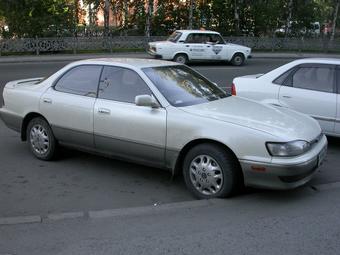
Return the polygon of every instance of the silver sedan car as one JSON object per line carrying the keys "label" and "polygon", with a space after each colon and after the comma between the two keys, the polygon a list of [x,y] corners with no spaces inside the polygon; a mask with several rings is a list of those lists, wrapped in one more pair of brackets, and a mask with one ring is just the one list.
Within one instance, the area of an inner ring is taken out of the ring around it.
{"label": "silver sedan car", "polygon": [[327,139],[322,133],[318,122],[305,115],[283,107],[271,106],[229,95],[203,76],[184,65],[163,61],[143,59],[93,59],[71,63],[46,79],[38,78],[13,81],[6,84],[3,94],[4,104],[0,110],[0,116],[7,126],[21,133],[21,141],[27,141],[33,154],[41,160],[51,160],[62,146],[68,146],[160,168],[170,170],[173,174],[182,173],[189,190],[199,198],[225,197],[233,195],[242,185],[275,189],[289,189],[302,185],[310,180],[326,155]]}

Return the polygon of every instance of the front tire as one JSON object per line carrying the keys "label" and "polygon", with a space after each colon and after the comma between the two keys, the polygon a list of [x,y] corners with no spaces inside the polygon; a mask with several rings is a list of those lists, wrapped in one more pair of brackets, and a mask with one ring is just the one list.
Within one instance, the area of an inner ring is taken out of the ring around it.
{"label": "front tire", "polygon": [[232,65],[237,66],[242,66],[244,64],[245,60],[245,58],[243,54],[241,53],[235,53],[237,54],[233,54],[235,55],[233,56],[231,61]]}
{"label": "front tire", "polygon": [[32,152],[38,159],[47,161],[53,159],[56,153],[57,142],[53,134],[52,130],[46,120],[41,117],[33,118],[29,123],[27,127],[27,139],[29,147]]}
{"label": "front tire", "polygon": [[175,56],[173,60],[178,63],[182,64],[186,64],[188,62],[188,58],[186,54],[179,54],[175,55]]}
{"label": "front tire", "polygon": [[183,169],[183,175],[187,187],[198,199],[221,198],[228,197],[234,194],[240,184],[240,171],[238,163],[234,156],[221,146],[212,144],[200,144],[191,149],[187,154],[184,160]]}

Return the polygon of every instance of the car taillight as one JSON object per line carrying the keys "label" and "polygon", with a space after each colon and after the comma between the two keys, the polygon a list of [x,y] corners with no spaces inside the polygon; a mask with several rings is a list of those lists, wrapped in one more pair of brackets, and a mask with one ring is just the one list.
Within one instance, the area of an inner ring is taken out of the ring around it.
{"label": "car taillight", "polygon": [[234,83],[232,83],[231,92],[232,95],[235,96],[236,96],[236,88]]}

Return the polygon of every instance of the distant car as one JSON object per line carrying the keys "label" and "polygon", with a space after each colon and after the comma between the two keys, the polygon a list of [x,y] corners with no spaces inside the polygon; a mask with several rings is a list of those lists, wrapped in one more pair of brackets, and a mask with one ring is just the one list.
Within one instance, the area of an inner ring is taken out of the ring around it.
{"label": "distant car", "polygon": [[269,106],[229,95],[203,76],[186,66],[171,62],[146,59],[95,59],[71,63],[46,79],[37,78],[14,81],[7,83],[3,91],[4,105],[0,110],[0,115],[7,126],[21,133],[21,139],[28,142],[29,148],[36,157],[43,160],[51,160],[60,144],[170,170],[174,174],[182,171],[187,186],[198,198],[224,197],[232,195],[239,186],[243,185],[276,189],[286,189],[300,186],[312,178],[314,172],[322,162],[326,153],[327,139],[321,132],[319,124],[312,118],[285,108]]}
{"label": "distant car", "polygon": [[172,60],[176,62],[184,64],[188,62],[197,60],[202,61],[228,61],[237,66],[243,65],[247,58],[251,57],[251,48],[235,44],[227,43],[218,32],[201,30],[177,30],[165,41],[153,42],[149,42],[148,53],[156,58],[167,60]]}
{"label": "distant car", "polygon": [[297,60],[284,65],[265,74],[249,75],[233,79],[233,94],[263,102],[286,107],[296,110],[309,115],[318,120],[324,133],[333,136],[340,136],[340,59],[315,59],[314,58]]}

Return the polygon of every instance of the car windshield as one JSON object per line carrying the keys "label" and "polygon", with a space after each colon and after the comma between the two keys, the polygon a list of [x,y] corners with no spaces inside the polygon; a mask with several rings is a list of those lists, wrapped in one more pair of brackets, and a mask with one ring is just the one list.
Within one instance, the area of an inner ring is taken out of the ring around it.
{"label": "car windshield", "polygon": [[177,41],[180,37],[182,33],[178,32],[174,32],[168,37],[167,41],[176,42],[177,42]]}
{"label": "car windshield", "polygon": [[177,66],[168,66],[144,68],[143,70],[145,73],[158,89],[168,101],[172,105],[176,107],[187,106],[203,103],[216,100],[230,96],[217,86],[187,66],[181,65]]}

